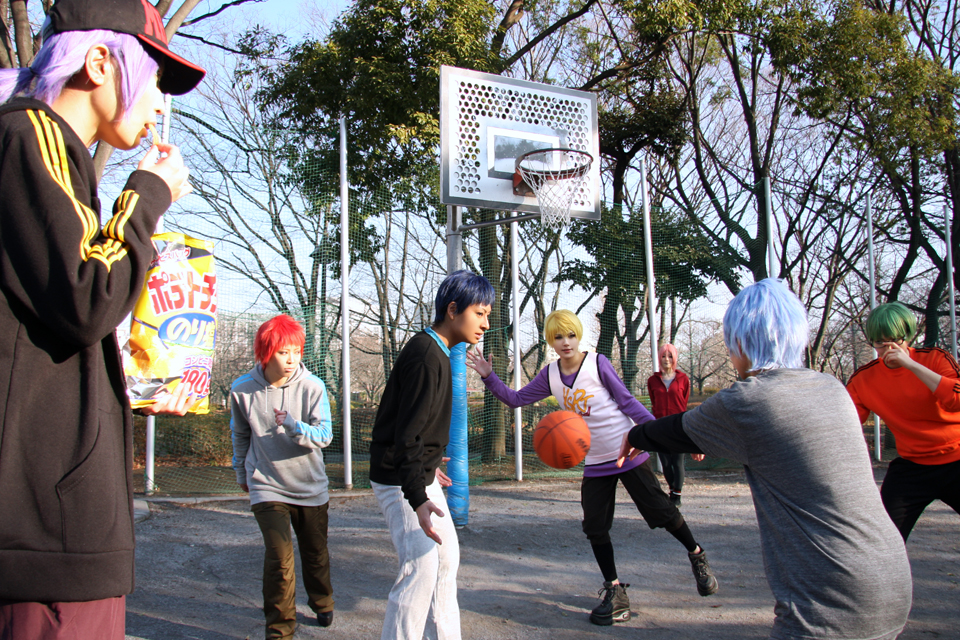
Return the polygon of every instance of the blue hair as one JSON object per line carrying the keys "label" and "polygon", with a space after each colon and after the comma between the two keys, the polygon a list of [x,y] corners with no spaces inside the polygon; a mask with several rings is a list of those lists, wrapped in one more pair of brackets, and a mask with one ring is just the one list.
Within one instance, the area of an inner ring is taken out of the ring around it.
{"label": "blue hair", "polygon": [[477,275],[468,270],[459,270],[448,275],[441,283],[435,299],[435,326],[443,322],[448,307],[451,302],[456,303],[456,315],[462,314],[469,306],[476,304],[492,305],[495,296],[493,287],[485,277]]}
{"label": "blue hair", "polygon": [[806,310],[797,296],[780,279],[768,278],[742,289],[727,308],[723,319],[724,341],[729,351],[749,358],[752,372],[781,368],[799,368],[803,366],[803,354],[809,340],[809,328]]}

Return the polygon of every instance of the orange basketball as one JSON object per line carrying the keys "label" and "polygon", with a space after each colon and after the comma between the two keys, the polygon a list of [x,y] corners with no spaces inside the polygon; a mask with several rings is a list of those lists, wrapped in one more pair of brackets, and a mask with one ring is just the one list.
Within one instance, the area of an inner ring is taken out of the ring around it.
{"label": "orange basketball", "polygon": [[591,439],[589,429],[585,421],[579,414],[569,411],[555,411],[544,416],[538,423],[533,436],[533,446],[539,458],[548,466],[559,469],[567,469],[578,465],[585,457],[589,451]]}

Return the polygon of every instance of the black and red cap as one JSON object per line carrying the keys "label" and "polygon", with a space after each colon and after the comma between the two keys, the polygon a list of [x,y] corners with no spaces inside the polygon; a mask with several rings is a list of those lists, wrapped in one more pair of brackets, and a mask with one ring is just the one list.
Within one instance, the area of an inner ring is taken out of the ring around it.
{"label": "black and red cap", "polygon": [[136,36],[146,48],[164,60],[159,86],[162,92],[177,95],[185,94],[197,86],[206,73],[204,69],[175,54],[170,50],[161,17],[153,5],[147,0],[57,0],[49,11],[43,29],[44,36],[69,31],[107,30]]}

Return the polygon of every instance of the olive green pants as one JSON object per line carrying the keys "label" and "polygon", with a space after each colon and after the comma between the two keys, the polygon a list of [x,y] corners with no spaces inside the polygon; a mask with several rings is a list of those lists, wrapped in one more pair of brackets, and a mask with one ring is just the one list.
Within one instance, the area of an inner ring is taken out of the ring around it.
{"label": "olive green pants", "polygon": [[310,608],[315,612],[331,611],[334,607],[327,544],[328,516],[328,504],[310,507],[274,502],[263,502],[251,507],[261,531],[265,546],[263,577],[263,592],[267,639],[292,638],[296,628],[295,579],[295,563],[291,530],[296,533],[302,566],[302,576]]}

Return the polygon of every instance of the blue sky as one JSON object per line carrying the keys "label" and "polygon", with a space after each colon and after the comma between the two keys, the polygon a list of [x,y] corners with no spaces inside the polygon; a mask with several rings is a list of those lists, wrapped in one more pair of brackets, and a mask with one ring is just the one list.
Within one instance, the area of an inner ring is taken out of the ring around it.
{"label": "blue sky", "polygon": [[[231,12],[241,13],[252,22],[258,22],[287,34],[291,41],[298,41],[309,35],[318,36],[317,29],[331,22],[350,4],[345,0],[264,0],[263,2],[251,3],[227,10],[221,16]],[[193,11],[193,15],[199,15],[223,6],[223,0],[205,0]]]}

